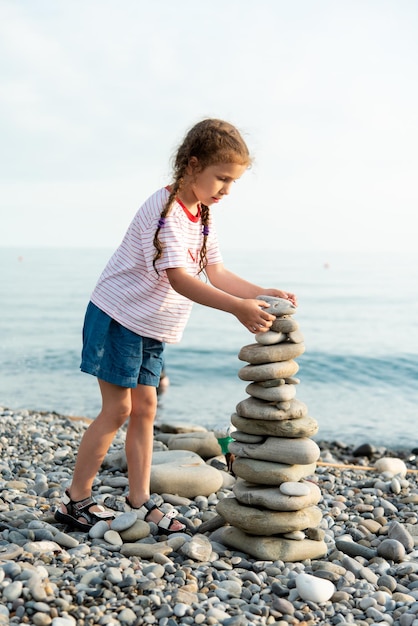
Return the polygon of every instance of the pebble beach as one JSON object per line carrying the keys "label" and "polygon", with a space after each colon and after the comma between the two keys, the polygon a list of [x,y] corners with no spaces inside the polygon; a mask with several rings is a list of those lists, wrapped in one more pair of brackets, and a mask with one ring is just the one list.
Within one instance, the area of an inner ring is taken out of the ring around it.
{"label": "pebble beach", "polygon": [[[57,523],[53,516],[64,488],[70,480],[77,450],[88,420],[69,418],[58,414],[0,409],[1,436],[0,485],[0,624],[32,624],[36,626],[112,625],[117,626],[195,624],[252,625],[369,624],[418,625],[418,487],[415,455],[410,451],[393,451],[368,444],[356,449],[339,442],[318,442],[322,454],[312,478],[321,491],[322,520],[317,530],[327,545],[327,554],[323,558],[295,562],[261,561],[225,545],[219,539],[224,522],[215,509],[218,502],[230,496],[234,478],[227,470],[222,456],[205,460],[223,475],[222,487],[212,494],[190,498],[163,493],[158,495],[163,506],[177,508],[181,521],[186,521],[187,531],[168,536],[157,534],[157,528],[143,522],[132,525],[128,513],[118,517],[112,529],[95,528],[88,534],[76,532]],[[127,488],[126,472],[118,464],[106,463],[94,484],[94,494],[100,502],[106,495],[121,496]],[[109,451],[115,456],[123,451],[124,433],[122,428]],[[163,453],[167,444],[156,426],[155,449]],[[383,458],[388,462],[376,469]]]}

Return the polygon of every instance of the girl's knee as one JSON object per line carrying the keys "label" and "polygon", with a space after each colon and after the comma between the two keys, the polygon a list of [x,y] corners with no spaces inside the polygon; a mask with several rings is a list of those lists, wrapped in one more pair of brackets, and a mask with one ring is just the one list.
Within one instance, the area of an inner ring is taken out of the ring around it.
{"label": "girl's knee", "polygon": [[132,392],[132,401],[131,418],[141,418],[143,419],[150,418],[154,419],[157,409],[157,396],[155,387],[145,386],[140,385]]}
{"label": "girl's knee", "polygon": [[145,403],[141,406],[138,406],[133,409],[130,418],[133,421],[154,421],[156,416],[157,404],[149,403]]}
{"label": "girl's knee", "polygon": [[98,417],[102,420],[107,423],[112,423],[115,429],[119,428],[127,421],[130,416],[132,408],[130,404],[122,404],[117,404],[119,405],[111,404],[103,404],[101,412]]}

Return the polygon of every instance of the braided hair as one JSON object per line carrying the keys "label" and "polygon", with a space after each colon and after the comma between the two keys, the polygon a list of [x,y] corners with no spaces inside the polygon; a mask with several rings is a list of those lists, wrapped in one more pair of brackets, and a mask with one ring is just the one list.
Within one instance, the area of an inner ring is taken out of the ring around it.
{"label": "braided hair", "polygon": [[[189,162],[192,157],[196,158],[202,170],[208,166],[224,163],[232,163],[250,167],[251,158],[247,147],[238,130],[230,123],[217,119],[204,119],[189,130],[178,149],[174,158],[173,171],[173,180],[167,201],[162,210],[153,241],[156,252],[153,261],[154,269],[158,272],[156,264],[163,254],[163,246],[159,239],[160,229],[164,226],[165,220],[176,197],[181,189]],[[201,218],[203,238],[199,261],[199,273],[205,269],[207,263],[206,246],[209,233],[210,209],[205,205],[201,205]]]}

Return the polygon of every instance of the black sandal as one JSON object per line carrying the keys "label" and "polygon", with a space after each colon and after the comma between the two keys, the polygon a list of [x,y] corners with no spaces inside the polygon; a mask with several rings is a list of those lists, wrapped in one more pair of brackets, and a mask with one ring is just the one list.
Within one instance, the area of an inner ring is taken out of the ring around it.
{"label": "black sandal", "polygon": [[[175,530],[171,528],[178,513],[175,509],[173,509],[163,515],[159,522],[154,522],[161,533],[167,534],[172,533],[183,532],[186,528],[185,524],[179,522],[182,527]],[[148,516],[153,510],[157,509],[162,513],[155,501],[151,498],[138,508],[133,508],[128,498],[126,498],[126,503],[131,509],[131,510],[136,512],[137,518],[146,521]]]}
{"label": "black sandal", "polygon": [[[82,531],[87,532],[98,522],[103,520],[108,522],[116,518],[112,512],[97,504],[93,497],[89,497],[80,501],[73,501],[68,490],[66,490],[61,502],[66,508],[66,513],[59,509],[56,509],[54,516],[57,521]],[[93,505],[99,507],[101,511],[89,511]],[[87,522],[81,522],[79,518],[84,518]]]}

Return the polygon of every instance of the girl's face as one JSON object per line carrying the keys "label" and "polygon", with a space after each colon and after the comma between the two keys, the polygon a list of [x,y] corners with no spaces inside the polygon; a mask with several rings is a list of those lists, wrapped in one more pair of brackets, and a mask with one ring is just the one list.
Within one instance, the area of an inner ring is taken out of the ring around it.
{"label": "girl's face", "polygon": [[208,166],[201,170],[198,163],[193,164],[192,162],[189,166],[190,179],[189,188],[195,199],[196,203],[201,203],[208,206],[218,203],[225,195],[229,194],[233,183],[240,178],[247,168],[245,165],[240,165],[233,163],[220,164]]}

